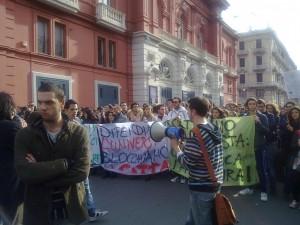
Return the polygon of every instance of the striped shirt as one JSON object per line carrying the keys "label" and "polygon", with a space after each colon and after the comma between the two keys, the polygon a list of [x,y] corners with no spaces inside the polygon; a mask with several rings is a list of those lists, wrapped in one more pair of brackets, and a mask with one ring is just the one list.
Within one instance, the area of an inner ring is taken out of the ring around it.
{"label": "striped shirt", "polygon": [[[200,145],[198,139],[193,135],[192,137],[187,139],[182,152],[179,152],[177,155],[179,162],[187,168],[189,172],[189,184],[190,188],[197,186],[205,186],[212,187],[213,185],[212,179],[210,178],[203,154],[204,149]],[[200,127],[200,132],[203,139],[215,172],[215,174],[219,184],[223,184],[223,150],[221,133],[217,127],[209,123],[208,124],[197,126]]]}

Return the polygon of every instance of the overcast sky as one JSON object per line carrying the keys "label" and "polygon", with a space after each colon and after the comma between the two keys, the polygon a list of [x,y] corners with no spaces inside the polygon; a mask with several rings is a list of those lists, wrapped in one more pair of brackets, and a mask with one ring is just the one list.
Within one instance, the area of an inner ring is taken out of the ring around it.
{"label": "overcast sky", "polygon": [[300,71],[300,0],[226,0],[229,2],[230,6],[222,15],[225,22],[238,32],[246,32],[250,30],[261,29],[271,27],[276,33],[279,38],[286,48],[290,56]]}

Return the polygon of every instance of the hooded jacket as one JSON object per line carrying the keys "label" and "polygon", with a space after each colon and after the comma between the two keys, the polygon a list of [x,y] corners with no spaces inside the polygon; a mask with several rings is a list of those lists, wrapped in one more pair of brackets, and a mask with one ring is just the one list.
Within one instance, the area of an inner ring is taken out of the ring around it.
{"label": "hooded jacket", "polygon": [[[206,150],[200,144],[197,138],[192,133],[192,137],[187,139],[182,152],[177,155],[178,160],[188,169],[189,173],[189,189],[197,191],[204,191],[215,192],[216,190],[208,171],[204,158],[203,153]],[[222,138],[220,130],[214,125],[210,123],[205,124],[201,124],[197,126],[200,130],[200,133],[204,141],[207,152],[208,150],[209,157],[213,166],[218,183],[219,184],[223,184],[223,153]]]}
{"label": "hooded jacket", "polygon": [[[15,162],[17,173],[21,179],[25,183],[24,218],[24,225],[52,225],[50,217],[51,208],[53,203],[51,197],[54,190],[58,190],[63,194],[66,206],[69,221],[73,224],[79,224],[85,221],[88,217],[85,205],[85,194],[83,182],[88,175],[90,167],[89,152],[89,144],[87,131],[81,126],[72,122],[65,120],[61,131],[58,135],[56,143],[54,144],[50,142],[45,129],[43,125],[41,117],[37,117],[35,121],[28,127],[21,130],[17,133],[15,144]],[[37,161],[36,163],[29,163],[25,158],[28,153],[32,154]]]}

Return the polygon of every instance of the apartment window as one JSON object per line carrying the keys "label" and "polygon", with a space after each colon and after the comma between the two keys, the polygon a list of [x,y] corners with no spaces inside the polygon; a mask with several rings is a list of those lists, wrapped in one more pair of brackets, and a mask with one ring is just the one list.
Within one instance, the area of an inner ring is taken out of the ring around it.
{"label": "apartment window", "polygon": [[47,19],[40,17],[38,17],[37,22],[37,45],[38,51],[39,53],[50,54],[50,38],[49,40],[50,34],[50,21]]}
{"label": "apartment window", "polygon": [[240,58],[240,67],[245,67],[245,58]]}
{"label": "apartment window", "polygon": [[106,55],[105,44],[105,40],[104,38],[100,38],[99,36],[98,41],[98,64],[104,66],[106,66]]}
{"label": "apartment window", "polygon": [[114,68],[116,68],[116,42],[113,41],[109,41],[109,67]]}
{"label": "apartment window", "polygon": [[228,94],[232,94],[232,88],[233,84],[232,86],[232,82],[233,81],[229,80],[227,82],[227,92]]}
{"label": "apartment window", "polygon": [[66,32],[66,28],[64,24],[59,23],[55,23],[55,56],[61,57],[65,57],[65,52],[66,46],[65,48]]}
{"label": "apartment window", "polygon": [[163,104],[167,102],[167,100],[172,98],[172,88],[166,87],[161,87],[161,103],[163,103]]}
{"label": "apartment window", "polygon": [[262,65],[262,56],[256,56],[256,65]]}
{"label": "apartment window", "polygon": [[239,44],[239,50],[245,50],[245,45],[244,41],[240,41]]}
{"label": "apartment window", "polygon": [[159,103],[158,102],[158,88],[155,86],[149,86],[149,104]]}
{"label": "apartment window", "polygon": [[256,97],[259,98],[264,98],[264,93],[265,93],[264,89],[256,89]]}
{"label": "apartment window", "polygon": [[262,40],[260,39],[256,39],[256,48],[262,48]]}
{"label": "apartment window", "polygon": [[240,74],[240,84],[245,84],[245,74]]}
{"label": "apartment window", "polygon": [[256,76],[257,83],[263,82],[263,74],[261,73],[257,73]]}

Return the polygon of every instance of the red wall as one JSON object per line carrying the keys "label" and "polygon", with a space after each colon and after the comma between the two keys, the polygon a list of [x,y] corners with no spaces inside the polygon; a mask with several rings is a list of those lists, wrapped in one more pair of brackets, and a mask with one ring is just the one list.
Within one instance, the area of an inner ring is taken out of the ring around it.
{"label": "red wall", "polygon": [[[35,1],[16,0],[18,1],[0,0],[0,72],[0,91],[6,91],[14,96],[17,105],[25,105],[32,100],[32,71],[69,76],[73,79],[72,85],[73,98],[79,101],[80,104],[86,106],[95,106],[95,95],[94,80],[117,83],[121,86],[120,101],[132,101],[132,79],[131,52],[131,40],[127,33],[119,33],[105,28],[100,25],[96,24],[95,13],[95,0],[89,0],[80,1],[80,11],[74,15]],[[36,19],[38,15],[48,18],[51,22],[58,21],[66,25],[67,35],[67,58],[61,58],[37,53],[35,33]],[[97,66],[97,38],[98,36],[115,41],[117,45],[117,68],[113,69],[106,67]],[[126,13],[126,8],[127,1],[122,1],[118,0],[113,3]]]}

